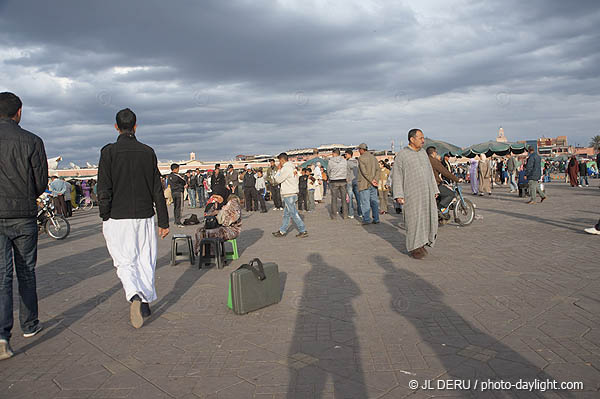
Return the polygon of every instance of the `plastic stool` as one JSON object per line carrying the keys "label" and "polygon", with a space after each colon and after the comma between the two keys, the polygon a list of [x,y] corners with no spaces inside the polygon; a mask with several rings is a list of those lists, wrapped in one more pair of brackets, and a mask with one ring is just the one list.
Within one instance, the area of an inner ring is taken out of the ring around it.
{"label": "plastic stool", "polygon": [[228,251],[225,252],[225,256],[227,260],[235,260],[239,259],[239,257],[237,245],[237,240],[235,239],[231,239],[233,240],[227,240],[226,243],[231,243],[232,247],[232,252],[228,252]]}
{"label": "plastic stool", "polygon": [[222,269],[224,267],[225,259],[225,255],[223,243],[222,239],[214,238],[203,238],[200,243],[200,250],[198,263],[198,267],[201,268],[205,265],[214,264],[216,265],[218,269]]}
{"label": "plastic stool", "polygon": [[[193,245],[191,236],[183,234],[174,234],[172,237],[171,260],[171,266],[175,266],[178,260],[189,260],[192,265],[194,264],[194,256]],[[187,246],[187,253],[177,253],[178,242],[183,243]]]}

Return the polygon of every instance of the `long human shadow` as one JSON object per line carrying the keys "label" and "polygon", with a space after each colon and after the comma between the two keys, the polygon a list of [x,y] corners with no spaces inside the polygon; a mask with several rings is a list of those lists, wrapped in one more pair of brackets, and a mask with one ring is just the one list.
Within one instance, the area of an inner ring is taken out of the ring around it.
{"label": "long human shadow", "polygon": [[382,222],[376,225],[366,225],[362,227],[369,233],[373,234],[386,241],[397,250],[402,253],[408,253],[406,246],[406,234],[404,229],[399,227],[404,225],[404,216],[402,213],[395,216],[396,226],[382,221]]}
{"label": "long human shadow", "polygon": [[[18,349],[19,352],[24,352],[35,346],[38,346],[51,339],[59,335],[64,331],[70,328],[77,321],[84,318],[87,314],[96,309],[118,292],[123,290],[121,282],[119,281],[108,289],[64,311],[60,314],[47,321],[41,320],[41,323],[44,329],[32,342]],[[157,260],[156,271],[170,263],[170,253]],[[116,275],[116,268],[115,271],[115,278],[118,279]]]}
{"label": "long human shadow", "polygon": [[[436,378],[441,379],[459,379],[472,381],[488,379],[510,381],[514,383],[520,379],[532,382],[536,379],[544,381],[554,379],[517,352],[471,324],[452,308],[444,303],[443,294],[438,288],[408,270],[396,268],[389,258],[377,255],[374,262],[385,271],[382,279],[389,293],[391,309],[412,324],[423,341],[427,343],[446,372]],[[472,392],[456,390],[454,394],[472,398]],[[563,397],[573,397],[569,391],[559,391]]]}
{"label": "long human shadow", "polygon": [[[559,220],[555,221],[548,219],[529,214],[523,213],[512,212],[504,210],[484,208],[477,208],[484,211],[498,214],[515,218],[520,219],[526,219],[535,222],[548,225],[559,228],[573,231],[581,234],[585,234],[582,227],[570,227],[566,225],[570,223],[563,220]],[[569,224],[577,225],[573,223]]]}
{"label": "long human shadow", "polygon": [[43,299],[63,290],[67,289],[87,279],[95,277],[105,273],[113,269],[113,264],[107,249],[105,245],[63,257],[42,265],[36,268],[37,291],[39,300]]}
{"label": "long human shadow", "polygon": [[264,233],[263,229],[254,228],[247,230],[242,230],[238,238],[237,237],[238,245],[238,252],[240,256],[243,253],[257,242],[263,237]]}
{"label": "long human shadow", "polygon": [[359,357],[355,355],[359,350],[358,336],[354,322],[355,314],[352,304],[353,299],[361,294],[359,287],[347,274],[325,262],[320,254],[312,253],[306,258],[311,265],[310,271],[305,275],[302,295],[296,298],[295,304],[298,309],[292,341],[289,350],[290,365],[289,370],[290,375],[287,398],[295,398],[299,395],[305,395],[307,392],[297,392],[297,386],[313,385],[315,398],[325,396],[326,385],[330,379],[333,383],[334,397],[353,398],[368,398],[362,365]]}

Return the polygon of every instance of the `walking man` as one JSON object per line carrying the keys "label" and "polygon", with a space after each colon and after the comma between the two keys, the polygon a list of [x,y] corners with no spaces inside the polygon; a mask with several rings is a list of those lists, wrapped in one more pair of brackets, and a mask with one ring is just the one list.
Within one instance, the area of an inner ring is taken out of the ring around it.
{"label": "walking man", "polygon": [[0,95],[0,169],[5,172],[0,174],[0,256],[0,361],[14,356],[9,343],[13,324],[13,267],[16,272],[20,299],[19,316],[21,329],[25,338],[32,337],[42,330],[38,317],[38,304],[35,269],[37,257],[38,229],[36,219],[38,208],[35,200],[45,191],[48,180],[48,168],[44,144],[39,137],[19,126],[22,110],[22,102],[14,93],[4,92]]}
{"label": "walking man", "polygon": [[368,151],[367,144],[361,143],[358,147],[360,155],[358,161],[359,170],[358,181],[358,187],[360,199],[360,207],[362,215],[362,225],[366,225],[371,223],[375,224],[379,224],[379,211],[378,182],[378,176],[380,172],[378,162],[374,155]]}
{"label": "walking man", "polygon": [[429,159],[423,147],[425,141],[422,131],[418,129],[411,129],[408,134],[409,145],[400,151],[395,158],[392,182],[393,196],[396,201],[403,206],[403,211],[406,229],[406,247],[412,257],[416,259],[423,259],[427,254],[426,246],[433,246],[437,237],[438,223],[438,213],[436,201],[439,191]]}
{"label": "walking man", "polygon": [[529,156],[527,160],[526,167],[526,178],[528,182],[528,188],[530,196],[530,200],[527,204],[536,204],[536,193],[539,193],[542,202],[546,199],[546,195],[544,193],[540,188],[539,184],[539,180],[541,177],[541,159],[540,157],[532,146],[528,147]]}
{"label": "walking man", "polygon": [[346,201],[347,191],[346,193],[347,180],[347,160],[341,156],[339,149],[335,149],[332,151],[333,155],[329,160],[328,166],[329,170],[328,178],[330,183],[331,198],[330,213],[330,217],[332,220],[336,218],[339,208],[337,204],[338,197],[341,199],[342,211],[341,215],[344,220],[348,214],[348,204]]}
{"label": "walking man", "polygon": [[283,221],[279,230],[271,234],[276,237],[284,237],[287,233],[291,218],[293,220],[299,232],[295,237],[302,238],[308,237],[308,233],[296,207],[296,203],[298,198],[299,184],[297,173],[292,163],[288,161],[288,156],[285,152],[278,155],[279,162],[277,173],[273,176],[275,183],[281,185],[281,194],[284,206]]}
{"label": "walking man", "polygon": [[137,140],[135,134],[137,126],[135,114],[128,108],[117,112],[115,126],[119,134],[117,141],[102,147],[98,171],[98,193],[100,216],[103,221],[103,233],[109,251],[124,289],[127,300],[131,302],[130,309],[130,321],[134,328],[141,328],[145,317],[151,316],[149,304],[157,299],[155,287],[155,269],[157,257],[157,234],[154,215],[156,210],[158,217],[158,234],[163,240],[169,233],[168,213],[156,157],[153,149]]}
{"label": "walking man", "polygon": [[520,166],[520,163],[516,157],[514,157],[510,151],[507,155],[508,158],[506,167],[509,176],[510,192],[512,193],[517,191],[518,187],[516,179],[516,175],[518,170]]}
{"label": "walking man", "polygon": [[357,216],[361,218],[361,211],[359,194],[358,187],[358,160],[353,158],[353,153],[351,149],[347,149],[344,154],[344,157],[347,161],[347,193],[349,198],[348,207],[348,218],[354,218],[354,210],[353,199],[356,199],[356,204]]}
{"label": "walking man", "polygon": [[174,210],[174,215],[175,225],[178,227],[183,227],[181,222],[181,218],[183,199],[183,193],[186,187],[186,182],[184,178],[179,174],[180,166],[174,162],[170,167],[172,172],[168,176],[168,184],[170,187],[173,200]]}

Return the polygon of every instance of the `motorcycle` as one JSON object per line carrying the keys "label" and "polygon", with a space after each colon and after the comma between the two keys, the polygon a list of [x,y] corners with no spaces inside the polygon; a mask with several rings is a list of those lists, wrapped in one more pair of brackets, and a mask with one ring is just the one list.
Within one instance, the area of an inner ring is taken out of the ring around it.
{"label": "motorcycle", "polygon": [[67,237],[70,232],[70,224],[63,216],[55,214],[54,206],[50,198],[47,197],[40,200],[39,204],[40,204],[37,216],[37,222],[39,231],[45,231],[52,239],[61,240]]}
{"label": "motorcycle", "polygon": [[461,226],[466,226],[472,223],[475,218],[475,206],[469,199],[463,198],[462,189],[458,184],[454,183],[452,186],[452,190],[454,193],[454,197],[449,205],[443,210],[438,208],[438,220],[440,225],[447,224],[451,219],[451,212],[452,210],[455,222]]}

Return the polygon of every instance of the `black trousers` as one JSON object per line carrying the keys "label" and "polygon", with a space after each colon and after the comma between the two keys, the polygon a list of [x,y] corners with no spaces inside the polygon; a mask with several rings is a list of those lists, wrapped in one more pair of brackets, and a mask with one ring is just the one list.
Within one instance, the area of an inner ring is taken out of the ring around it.
{"label": "black trousers", "polygon": [[308,211],[308,191],[305,189],[301,189],[299,190],[298,199],[298,210],[301,210]]}
{"label": "black trousers", "polygon": [[244,192],[246,211],[249,211],[258,210],[258,195],[257,190],[253,187],[246,187],[248,188],[244,188]]}
{"label": "black trousers", "polygon": [[270,189],[272,198],[274,203],[274,207],[277,208],[283,208],[282,199],[281,200],[280,189],[280,185],[270,185]]}
{"label": "black trousers", "polygon": [[257,191],[257,197],[260,204],[261,211],[266,212],[266,205],[264,197],[264,192],[265,194],[266,189],[262,189]]}
{"label": "black trousers", "polygon": [[444,208],[448,206],[454,197],[454,192],[444,185],[440,184],[438,188],[440,192],[438,200],[438,204],[440,208]]}
{"label": "black trousers", "polygon": [[181,219],[182,201],[182,197],[183,199],[182,193],[173,193],[172,196],[173,197],[174,213],[175,223],[177,224],[181,224]]}

